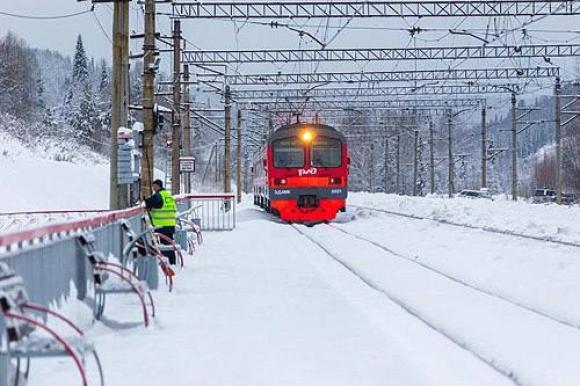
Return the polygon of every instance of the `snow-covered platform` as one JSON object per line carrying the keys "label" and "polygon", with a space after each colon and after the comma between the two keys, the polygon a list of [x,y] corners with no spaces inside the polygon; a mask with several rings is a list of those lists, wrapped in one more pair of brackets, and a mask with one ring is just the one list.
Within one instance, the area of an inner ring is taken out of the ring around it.
{"label": "snow-covered platform", "polygon": [[[176,277],[174,293],[157,290],[158,317],[150,328],[134,327],[129,322],[139,321],[133,298],[112,299],[106,313],[116,320],[96,324],[90,331],[104,363],[108,385],[248,385],[335,385],[573,385],[580,378],[573,361],[580,353],[580,309],[572,300],[579,289],[580,265],[572,248],[445,226],[439,224],[365,212],[351,212],[334,226],[296,227],[278,222],[275,218],[252,207],[242,207],[235,232],[205,233],[205,244],[187,262],[185,270]],[[75,375],[68,362],[34,365],[31,384],[76,384]],[[363,235],[377,246],[352,236]],[[382,244],[396,254],[376,247]],[[325,251],[299,231],[324,247]]]}

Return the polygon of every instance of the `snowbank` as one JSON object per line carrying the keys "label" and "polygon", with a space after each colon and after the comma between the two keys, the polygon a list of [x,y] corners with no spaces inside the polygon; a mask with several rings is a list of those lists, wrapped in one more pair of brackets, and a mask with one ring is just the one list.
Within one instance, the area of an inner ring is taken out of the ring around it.
{"label": "snowbank", "polygon": [[3,198],[0,203],[0,212],[36,210],[77,209],[99,209],[108,207],[108,190],[109,166],[102,157],[82,148],[74,153],[69,145],[55,142],[44,142],[29,148],[13,137],[5,133],[0,133],[0,180],[4,187]]}
{"label": "snowbank", "polygon": [[374,193],[349,193],[348,204],[372,207],[400,213],[482,227],[488,227],[538,237],[550,238],[562,241],[580,243],[580,225],[577,220],[580,216],[580,206],[539,205],[521,201],[515,202],[497,198],[495,201],[466,199],[460,198],[452,199],[437,197],[412,197]]}

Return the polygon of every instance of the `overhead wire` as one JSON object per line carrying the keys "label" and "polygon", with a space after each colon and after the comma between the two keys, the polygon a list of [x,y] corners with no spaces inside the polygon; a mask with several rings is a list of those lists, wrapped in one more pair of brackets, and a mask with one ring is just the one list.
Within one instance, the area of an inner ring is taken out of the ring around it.
{"label": "overhead wire", "polygon": [[62,19],[71,18],[83,15],[94,11],[94,5],[89,9],[74,13],[65,14],[59,15],[41,15],[37,16],[12,13],[4,11],[0,11],[0,15],[10,17],[22,19],[33,20],[58,20]]}

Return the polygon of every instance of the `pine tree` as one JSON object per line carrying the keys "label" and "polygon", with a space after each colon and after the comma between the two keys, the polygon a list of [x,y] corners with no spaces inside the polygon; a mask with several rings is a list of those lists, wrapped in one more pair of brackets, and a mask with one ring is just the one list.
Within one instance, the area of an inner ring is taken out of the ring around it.
{"label": "pine tree", "polygon": [[109,137],[112,111],[111,90],[111,82],[108,68],[105,60],[102,60],[99,81],[98,93],[99,93],[98,113],[100,126],[96,133],[95,139],[100,142],[105,142],[105,139]]}
{"label": "pine tree", "polygon": [[96,131],[100,125],[98,113],[94,95],[89,84],[85,83],[80,96],[78,107],[73,113],[71,117],[71,125],[75,130],[75,134],[81,143],[87,144],[91,147],[96,148],[94,136]]}
{"label": "pine tree", "polygon": [[41,113],[43,112],[46,107],[46,105],[44,99],[44,85],[41,77],[38,77],[36,81],[37,93],[37,99],[36,104],[37,110]]}
{"label": "pine tree", "polygon": [[89,73],[88,70],[88,61],[85,50],[83,44],[81,35],[79,35],[77,39],[75,54],[73,62],[73,67],[72,82],[74,83],[81,84],[87,82]]}

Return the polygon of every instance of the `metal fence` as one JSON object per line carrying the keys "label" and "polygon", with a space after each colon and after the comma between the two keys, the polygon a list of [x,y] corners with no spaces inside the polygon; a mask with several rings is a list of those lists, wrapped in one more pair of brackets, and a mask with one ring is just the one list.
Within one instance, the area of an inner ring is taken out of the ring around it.
{"label": "metal fence", "polygon": [[218,195],[187,195],[178,197],[178,208],[181,214],[200,226],[203,231],[229,231],[235,229],[236,223],[236,208],[235,195],[229,194],[220,194]]}
{"label": "metal fence", "polygon": [[[127,220],[135,232],[139,234],[145,230],[143,220],[144,208],[139,207],[121,211],[109,212],[94,217],[56,224],[47,225],[39,228],[7,234],[0,234],[0,261],[6,262],[19,275],[23,277],[31,301],[45,305],[55,305],[71,296],[71,287],[79,300],[87,299],[91,279],[89,263],[77,244],[76,236],[84,232],[90,232],[95,235],[97,248],[104,253],[122,257],[123,246],[129,241],[120,225],[121,220]],[[177,197],[178,209],[188,218],[200,224],[204,231],[235,229],[235,203],[233,195],[189,195]],[[0,386],[7,385],[7,358],[3,353],[2,347],[4,327],[0,316]]]}

